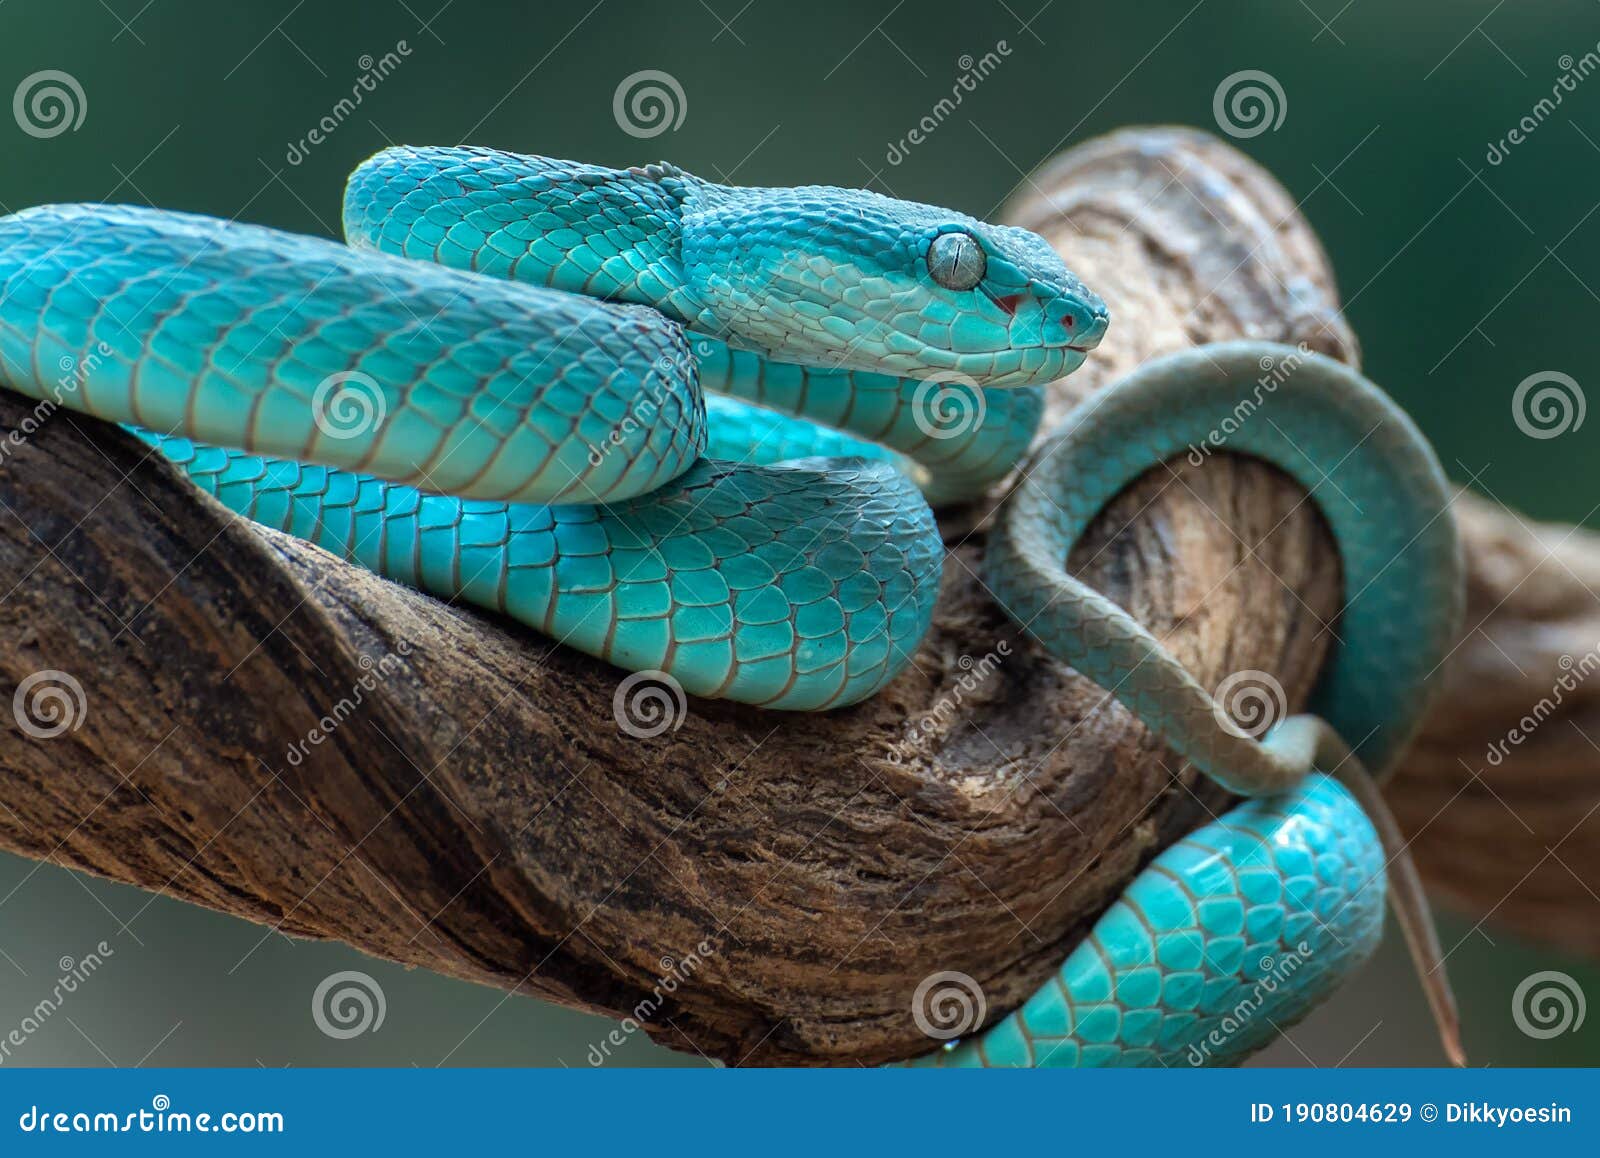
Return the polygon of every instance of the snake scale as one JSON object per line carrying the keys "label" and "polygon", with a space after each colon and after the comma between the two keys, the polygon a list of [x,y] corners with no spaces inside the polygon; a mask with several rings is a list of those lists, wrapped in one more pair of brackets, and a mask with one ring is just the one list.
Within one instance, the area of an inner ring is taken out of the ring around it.
{"label": "snake scale", "polygon": [[[945,552],[929,506],[980,496],[1026,459],[1043,411],[1043,387],[1076,369],[1106,332],[1107,308],[1036,234],[858,190],[715,185],[666,164],[622,170],[474,148],[391,148],[359,167],[346,188],[345,244],[136,206],[47,206],[0,219],[0,384],[128,426],[232,510],[428,592],[486,607],[625,669],[663,673],[690,693],[790,711],[838,708],[871,697],[903,669],[930,624]],[[1239,341],[1153,361],[1084,404],[1034,455],[991,535],[985,576],[998,601],[1040,645],[1110,691],[1182,757],[1247,800],[1153,860],[1033,998],[994,1025],[919,1060],[934,1065],[1230,1064],[1242,1059],[1328,994],[1378,943],[1386,895],[1400,914],[1449,1049],[1457,1057],[1453,1008],[1414,871],[1369,776],[1389,772],[1415,727],[1460,615],[1461,576],[1445,481],[1428,444],[1387,396],[1347,367],[1301,349]],[[1237,424],[1226,447],[1277,464],[1308,487],[1336,535],[1349,599],[1312,714],[1283,719],[1259,737],[1241,727],[1131,616],[1066,572],[1067,552],[1098,511],[1141,472],[1211,437],[1274,365],[1270,411]]]}

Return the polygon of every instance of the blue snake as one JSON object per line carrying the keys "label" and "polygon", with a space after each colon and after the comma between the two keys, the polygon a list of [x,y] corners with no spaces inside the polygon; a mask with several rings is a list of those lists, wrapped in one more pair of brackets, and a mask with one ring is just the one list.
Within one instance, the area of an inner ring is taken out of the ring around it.
{"label": "blue snake", "polygon": [[[1108,311],[1040,236],[937,208],[834,187],[744,188],[704,181],[668,164],[622,170],[474,148],[391,148],[359,167],[345,191],[345,244],[134,206],[47,206],[0,219],[0,385],[127,426],[232,510],[432,594],[488,608],[627,670],[652,672],[696,695],[802,712],[843,707],[874,695],[904,668],[930,625],[945,552],[929,506],[978,497],[1025,461],[1041,418],[1044,386],[1075,370],[1106,332]],[[1449,1050],[1459,1057],[1453,1007],[1415,872],[1371,779],[1390,771],[1421,718],[1427,679],[1457,632],[1463,584],[1445,480],[1425,439],[1384,393],[1341,364],[1295,348],[1241,341],[1209,346],[1147,364],[1082,407],[1033,454],[991,533],[985,576],[998,601],[1042,647],[1113,693],[1184,759],[1247,801],[1154,859],[1038,993],[1000,1022],[918,1060],[939,1065],[1229,1064],[1242,1059],[1323,997],[1376,947],[1387,895],[1400,915]],[[1104,504],[1143,471],[1216,436],[1269,363],[1286,368],[1264,413],[1233,424],[1225,448],[1269,460],[1305,484],[1333,527],[1348,593],[1338,646],[1308,714],[1278,721],[1262,736],[1246,730],[1127,613],[1067,573],[1067,552]]]}

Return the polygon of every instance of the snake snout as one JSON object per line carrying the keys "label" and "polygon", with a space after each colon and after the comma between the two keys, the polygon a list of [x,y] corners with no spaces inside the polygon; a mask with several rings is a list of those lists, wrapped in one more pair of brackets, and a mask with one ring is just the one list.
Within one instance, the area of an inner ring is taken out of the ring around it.
{"label": "snake snout", "polygon": [[1097,308],[1083,302],[1062,298],[1047,303],[1045,311],[1047,330],[1065,334],[1072,349],[1085,353],[1097,346],[1105,334],[1108,324],[1108,316],[1103,307]]}

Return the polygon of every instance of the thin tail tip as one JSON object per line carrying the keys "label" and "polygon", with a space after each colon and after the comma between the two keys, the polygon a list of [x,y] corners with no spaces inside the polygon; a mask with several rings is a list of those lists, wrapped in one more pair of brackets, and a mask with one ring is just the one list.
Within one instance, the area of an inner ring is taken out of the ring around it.
{"label": "thin tail tip", "polygon": [[1421,977],[1432,1007],[1440,1043],[1449,1064],[1456,1068],[1466,1068],[1469,1064],[1461,1033],[1461,1021],[1455,995],[1443,968],[1443,961],[1441,957],[1432,970]]}

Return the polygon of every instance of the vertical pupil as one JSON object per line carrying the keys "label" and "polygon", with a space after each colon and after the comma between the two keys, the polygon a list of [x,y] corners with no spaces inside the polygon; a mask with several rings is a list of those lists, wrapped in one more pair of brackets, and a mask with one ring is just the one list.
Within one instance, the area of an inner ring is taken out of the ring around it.
{"label": "vertical pupil", "polygon": [[929,265],[938,280],[951,288],[960,289],[971,288],[983,275],[982,255],[972,238],[958,234],[945,234],[936,240]]}
{"label": "vertical pupil", "polygon": [[964,279],[969,259],[968,246],[964,239],[959,239],[950,246],[952,276],[958,279]]}

